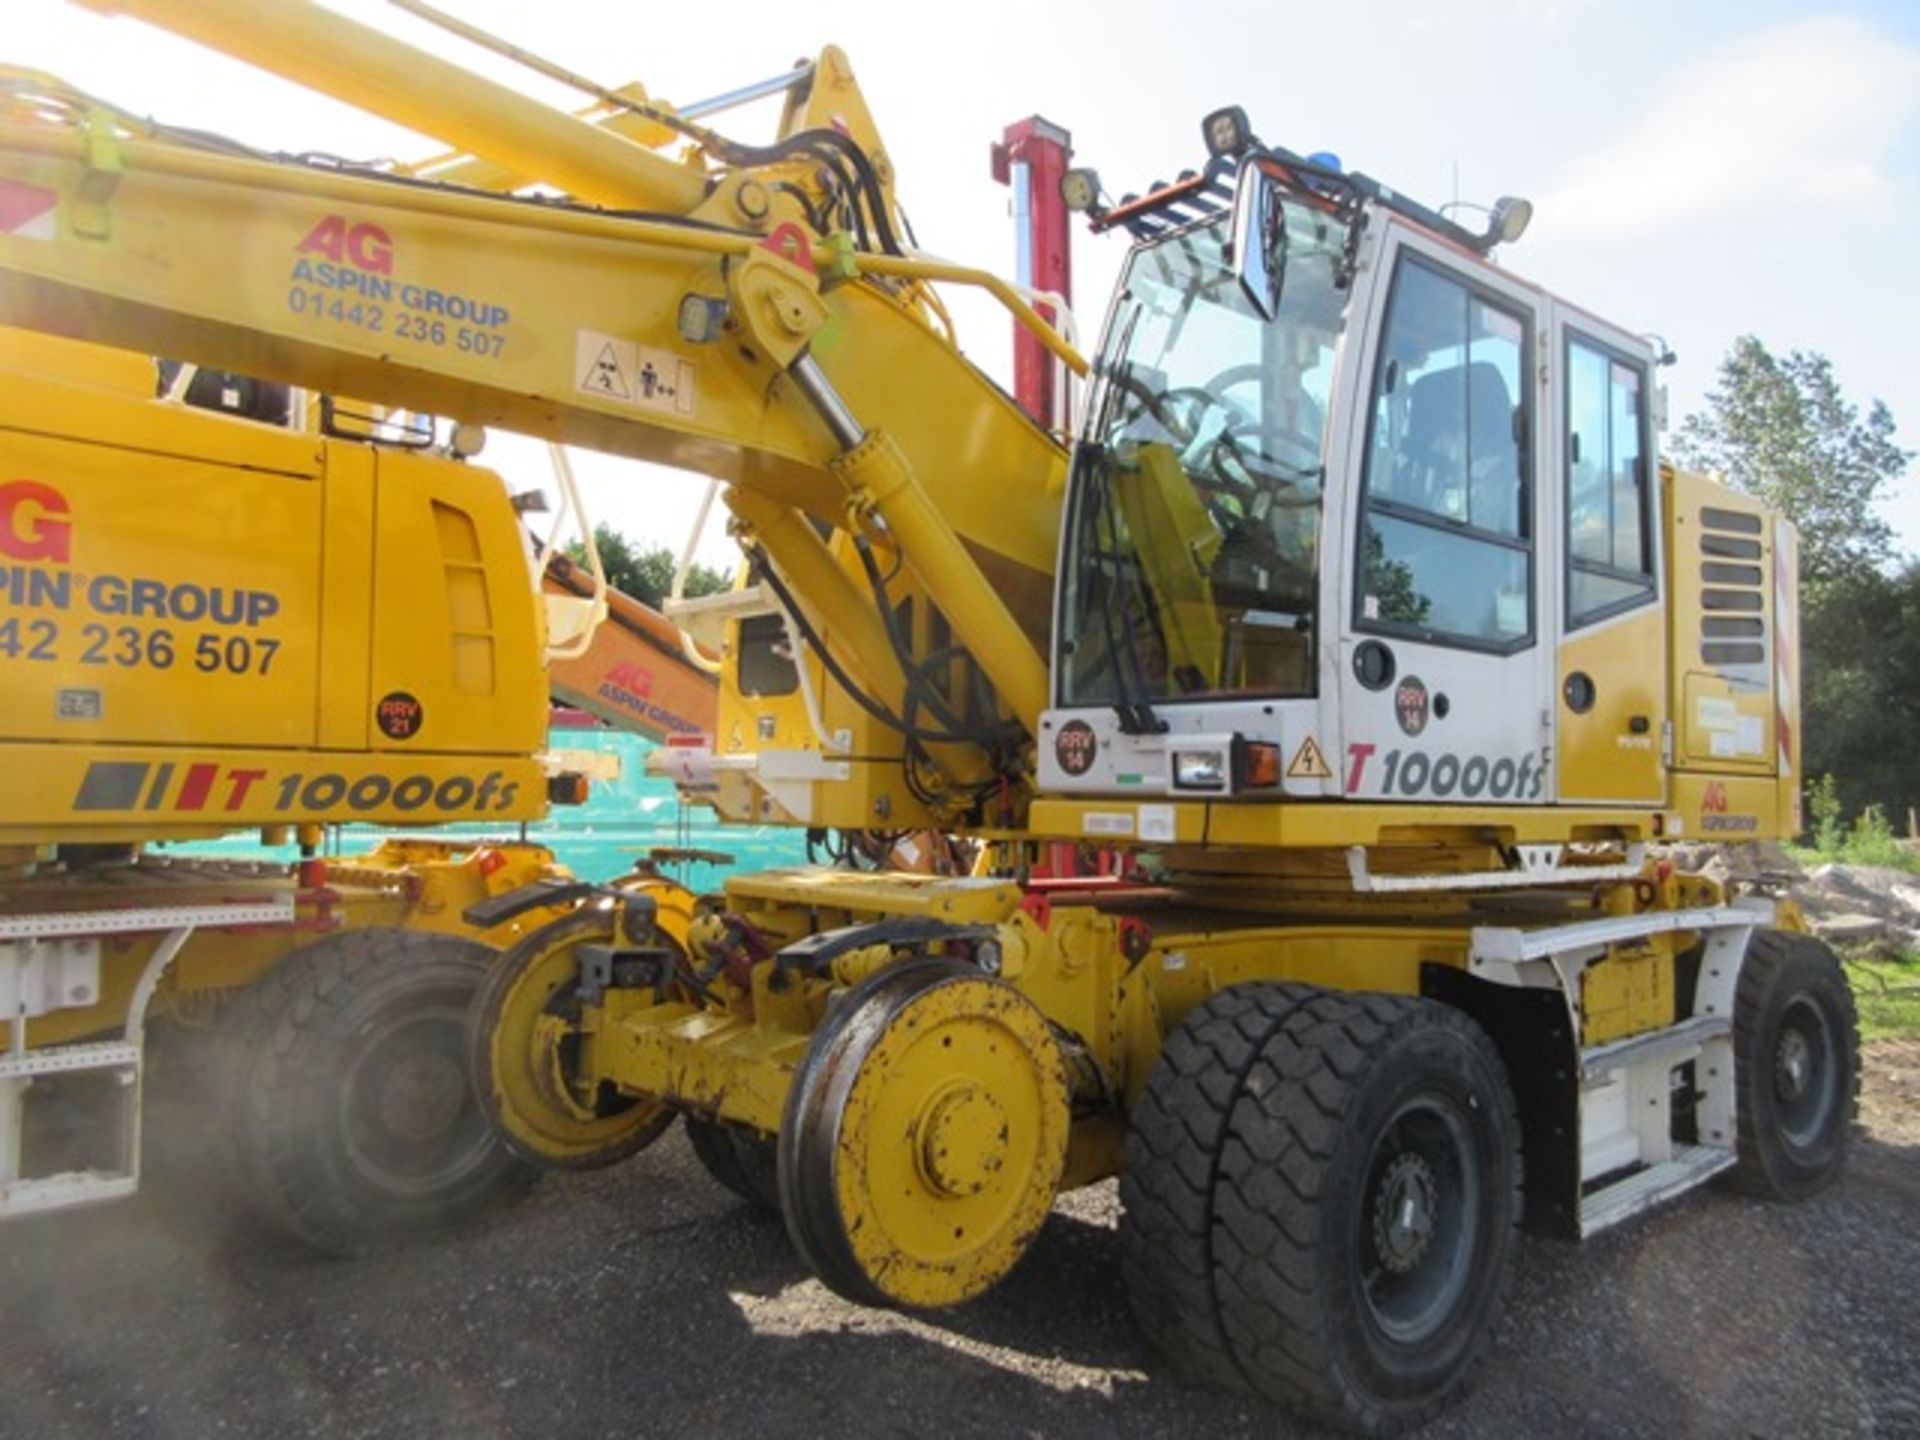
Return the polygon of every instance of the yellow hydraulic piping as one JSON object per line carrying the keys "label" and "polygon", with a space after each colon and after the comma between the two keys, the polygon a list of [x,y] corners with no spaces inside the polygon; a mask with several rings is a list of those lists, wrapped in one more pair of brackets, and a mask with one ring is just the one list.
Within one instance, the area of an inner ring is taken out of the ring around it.
{"label": "yellow hydraulic piping", "polygon": [[305,0],[75,0],[102,13],[124,13],[502,165],[529,182],[544,181],[583,201],[689,214],[707,194],[707,177],[700,167],[675,163],[641,146]]}
{"label": "yellow hydraulic piping", "polygon": [[1017,322],[1036,336],[1047,350],[1079,376],[1088,376],[1090,363],[1070,344],[1011,286],[990,272],[925,258],[881,255],[861,252],[856,256],[858,268],[864,273],[924,280],[938,280],[975,286],[987,290],[1013,315]]}

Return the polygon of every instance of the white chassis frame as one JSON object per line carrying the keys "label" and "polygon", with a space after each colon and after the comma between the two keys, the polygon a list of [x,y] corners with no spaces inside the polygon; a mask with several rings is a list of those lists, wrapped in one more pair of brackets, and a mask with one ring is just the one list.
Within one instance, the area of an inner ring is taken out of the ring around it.
{"label": "white chassis frame", "polygon": [[[287,925],[294,919],[294,897],[290,892],[269,901],[113,910],[84,910],[0,917],[0,1005],[12,1027],[10,1048],[0,1059],[0,1220],[121,1198],[137,1190],[142,1147],[142,1084],[146,1012],[163,976],[196,928],[244,925]],[[118,1169],[69,1171],[31,1178],[22,1177],[25,1099],[36,1078],[78,1072],[111,1072],[121,1085],[123,1153]],[[92,1007],[100,992],[100,938],[107,934],[158,933],[162,936],[135,986],[120,1039],[27,1048],[27,1021],[51,1011]]]}

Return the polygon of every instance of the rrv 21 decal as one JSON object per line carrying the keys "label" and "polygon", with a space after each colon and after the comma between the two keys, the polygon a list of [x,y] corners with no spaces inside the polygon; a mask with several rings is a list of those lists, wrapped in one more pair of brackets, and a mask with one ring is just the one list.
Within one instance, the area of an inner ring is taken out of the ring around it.
{"label": "rrv 21 decal", "polygon": [[1545,752],[1524,752],[1517,756],[1462,755],[1457,753],[1394,748],[1383,751],[1373,742],[1349,743],[1344,787],[1347,794],[1370,793],[1391,796],[1529,801],[1539,799],[1543,790],[1546,760]]}

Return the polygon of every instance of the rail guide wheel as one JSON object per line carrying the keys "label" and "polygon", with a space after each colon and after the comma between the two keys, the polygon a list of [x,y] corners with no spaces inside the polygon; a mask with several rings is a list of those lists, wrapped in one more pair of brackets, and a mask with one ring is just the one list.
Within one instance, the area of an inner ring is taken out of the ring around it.
{"label": "rail guide wheel", "polygon": [[589,906],[533,931],[494,963],[474,1000],[469,1017],[469,1057],[476,1094],[496,1132],[513,1152],[540,1165],[563,1169],[595,1169],[626,1159],[661,1136],[675,1115],[665,1104],[643,1102],[582,1080],[579,1065],[584,1039],[579,1028],[579,946],[616,943],[616,921],[612,910]]}
{"label": "rail guide wheel", "polygon": [[880,972],[846,993],[821,1029],[794,1079],[779,1140],[778,1171],[782,1209],[797,1250],[830,1289],[862,1303],[920,1309],[957,1305],[988,1290],[1016,1266],[1049,1214],[1064,1165],[1070,1122],[1070,1092],[1060,1051],[1043,1014],[1012,986],[952,961],[919,959]]}

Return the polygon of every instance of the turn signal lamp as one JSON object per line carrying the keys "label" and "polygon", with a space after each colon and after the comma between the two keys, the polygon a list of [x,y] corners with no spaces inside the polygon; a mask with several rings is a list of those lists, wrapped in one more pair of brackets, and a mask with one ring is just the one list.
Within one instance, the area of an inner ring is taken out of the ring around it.
{"label": "turn signal lamp", "polygon": [[1242,746],[1240,785],[1246,788],[1273,788],[1280,784],[1281,775],[1280,750],[1278,745],[1266,742],[1249,741]]}
{"label": "turn signal lamp", "polygon": [[548,783],[548,798],[551,805],[584,805],[589,798],[590,784],[587,775],[571,772],[550,776]]}

